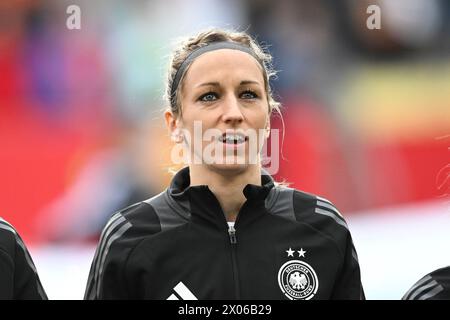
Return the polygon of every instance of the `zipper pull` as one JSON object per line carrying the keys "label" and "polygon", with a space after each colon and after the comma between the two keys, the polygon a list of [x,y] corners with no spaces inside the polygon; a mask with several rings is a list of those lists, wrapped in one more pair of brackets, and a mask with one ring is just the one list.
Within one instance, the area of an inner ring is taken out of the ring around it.
{"label": "zipper pull", "polygon": [[229,225],[228,233],[229,233],[230,240],[231,244],[236,244],[237,242],[236,235],[236,231],[233,225]]}

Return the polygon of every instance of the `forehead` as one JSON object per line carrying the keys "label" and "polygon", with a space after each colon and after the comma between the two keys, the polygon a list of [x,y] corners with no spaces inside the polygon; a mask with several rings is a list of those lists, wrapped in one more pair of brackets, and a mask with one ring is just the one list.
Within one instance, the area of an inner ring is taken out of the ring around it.
{"label": "forehead", "polygon": [[219,82],[229,80],[235,80],[239,81],[244,80],[251,80],[258,81],[262,85],[264,84],[263,71],[261,66],[257,60],[247,53],[238,50],[226,49],[217,50],[205,53],[195,59],[188,69],[184,78],[184,85],[188,86],[195,86],[206,81],[215,81]]}

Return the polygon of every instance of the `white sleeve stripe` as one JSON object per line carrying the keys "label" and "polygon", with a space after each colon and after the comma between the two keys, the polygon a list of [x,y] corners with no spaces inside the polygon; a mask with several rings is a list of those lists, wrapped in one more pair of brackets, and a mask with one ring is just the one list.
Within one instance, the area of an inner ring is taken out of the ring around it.
{"label": "white sleeve stripe", "polygon": [[[106,224],[101,233],[99,243],[97,247],[97,249],[93,258],[93,264],[95,264],[98,258],[101,243],[105,236],[105,233],[108,232],[109,226],[116,220],[121,217],[120,211],[112,216]],[[91,281],[92,275],[91,273],[89,276],[88,282],[88,286]]]}
{"label": "white sleeve stripe", "polygon": [[343,218],[342,214],[332,205],[328,203],[321,201],[317,201],[317,205],[322,207],[327,208],[333,211],[342,218]]}
{"label": "white sleeve stripe", "polygon": [[445,289],[443,287],[442,285],[438,285],[438,286],[434,288],[430,291],[419,298],[417,299],[420,300],[425,300],[429,299],[433,297]]}
{"label": "white sleeve stripe", "polygon": [[334,212],[330,212],[330,211],[319,208],[315,208],[315,212],[319,214],[321,214],[330,217],[335,220],[335,222],[342,226],[348,230],[348,227],[346,223],[337,216],[336,215]]}
{"label": "white sleeve stripe", "polygon": [[103,229],[102,233],[101,234],[100,239],[104,238],[105,234],[107,231],[110,225],[114,222],[119,218],[121,217],[121,215],[120,213],[116,213],[111,217]]}
{"label": "white sleeve stripe", "polygon": [[1,222],[10,227],[14,229],[12,225],[8,222],[2,218],[0,216],[0,222]]}
{"label": "white sleeve stripe", "polygon": [[126,221],[128,222],[125,223],[111,236],[106,245],[104,253],[103,253],[98,274],[97,283],[97,288],[96,293],[97,291],[97,296],[98,298],[100,294],[100,290],[101,286],[100,286],[105,260],[111,246],[113,242],[119,238],[132,226],[130,222]]}
{"label": "white sleeve stripe", "polygon": [[104,247],[106,243],[108,238],[115,228],[120,224],[126,220],[123,216],[118,216],[113,223],[108,223],[106,227],[103,232],[104,233],[101,237],[100,239],[98,255],[96,264],[96,268],[98,268],[98,258],[102,256],[104,249]]}
{"label": "white sleeve stripe", "polygon": [[103,255],[104,249],[110,235],[118,225],[126,220],[119,212],[113,216],[102,231],[102,234],[92,263],[94,267],[91,271],[91,273],[89,276],[88,283],[87,287],[89,291],[92,290],[92,287],[97,280],[96,276],[97,276],[102,255]]}
{"label": "white sleeve stripe", "polygon": [[407,300],[409,299],[409,295],[418,287],[422,285],[426,282],[432,279],[430,275],[426,276],[420,280],[410,288],[406,294],[404,295],[402,299]]}
{"label": "white sleeve stripe", "polygon": [[1,228],[5,230],[7,230],[11,232],[15,235],[17,235],[16,231],[8,224],[0,224],[0,228]]}
{"label": "white sleeve stripe", "polygon": [[438,283],[434,280],[432,281],[426,285],[420,287],[415,290],[414,293],[412,293],[409,300],[415,300],[413,299],[422,293],[426,290],[432,287],[438,286]]}
{"label": "white sleeve stripe", "polygon": [[319,196],[316,196],[317,200],[320,201],[325,202],[331,205],[332,205],[331,201],[328,200]]}

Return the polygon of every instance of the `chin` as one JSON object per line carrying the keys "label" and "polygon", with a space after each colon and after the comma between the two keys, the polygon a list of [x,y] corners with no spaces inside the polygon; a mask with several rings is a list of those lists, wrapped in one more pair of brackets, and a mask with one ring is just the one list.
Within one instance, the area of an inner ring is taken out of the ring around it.
{"label": "chin", "polygon": [[223,163],[225,164],[211,164],[207,166],[209,166],[211,170],[215,171],[215,172],[227,175],[233,174],[233,175],[241,173],[247,170],[250,166],[248,163],[239,164],[235,163],[229,164]]}

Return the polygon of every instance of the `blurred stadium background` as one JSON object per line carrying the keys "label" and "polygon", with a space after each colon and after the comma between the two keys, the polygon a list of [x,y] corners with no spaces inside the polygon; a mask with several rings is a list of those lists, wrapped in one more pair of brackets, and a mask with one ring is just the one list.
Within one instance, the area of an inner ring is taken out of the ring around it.
{"label": "blurred stadium background", "polygon": [[[261,42],[269,44],[280,77],[272,84],[283,107],[286,134],[277,179],[289,181],[296,188],[327,197],[337,205],[349,223],[360,261],[367,299],[399,299],[415,281],[430,271],[450,264],[450,178],[450,1],[441,0],[350,0],[346,1],[282,0],[169,0],[136,1],[114,0],[9,0],[0,2],[0,215],[14,225],[29,248],[50,299],[81,299],[99,233],[111,213],[134,202],[148,198],[164,189],[170,179],[170,144],[162,118],[164,76],[173,39],[212,26],[245,29]],[[370,30],[366,27],[367,7],[372,4],[381,7],[381,30]],[[73,3],[81,8],[81,30],[68,30],[66,8]],[[274,119],[276,127],[281,128],[279,119]]]}

